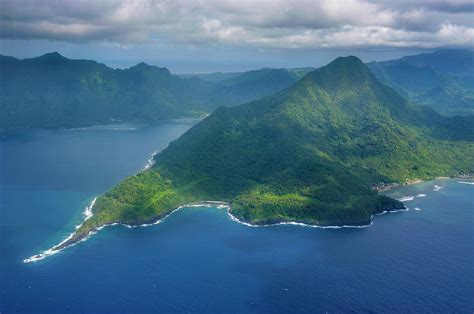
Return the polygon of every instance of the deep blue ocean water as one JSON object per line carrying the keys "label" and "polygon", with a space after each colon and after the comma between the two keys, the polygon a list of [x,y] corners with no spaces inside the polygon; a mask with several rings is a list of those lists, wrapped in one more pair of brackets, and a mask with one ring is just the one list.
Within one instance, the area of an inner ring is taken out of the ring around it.
{"label": "deep blue ocean water", "polygon": [[[94,196],[104,192],[125,177],[140,170],[154,150],[163,148],[196,122],[182,120],[151,126],[129,126],[99,127],[74,130],[31,130],[0,134],[0,313],[145,313],[150,312],[243,313],[385,312],[394,313],[450,312],[469,313],[474,312],[474,185],[458,184],[456,180],[441,180],[398,189],[389,193],[397,197],[427,195],[405,202],[411,210],[407,212],[377,216],[373,225],[364,229],[324,229],[287,226],[252,228],[232,222],[222,208],[187,208],[175,213],[161,223],[151,227],[130,229],[120,226],[106,228],[88,240],[36,263],[24,264],[22,260],[57,243],[71,232],[82,218],[81,213]],[[443,188],[434,191],[435,184]]]}

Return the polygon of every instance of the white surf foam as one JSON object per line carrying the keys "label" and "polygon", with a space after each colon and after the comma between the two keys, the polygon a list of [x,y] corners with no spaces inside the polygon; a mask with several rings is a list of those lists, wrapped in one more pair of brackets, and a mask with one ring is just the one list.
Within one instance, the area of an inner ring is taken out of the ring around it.
{"label": "white surf foam", "polygon": [[98,125],[96,126],[83,127],[75,128],[71,128],[67,130],[70,131],[92,131],[96,130],[113,131],[133,131],[138,129],[136,127],[124,126],[114,126],[102,125]]}
{"label": "white surf foam", "polygon": [[457,183],[463,184],[474,185],[474,182],[466,181],[458,181]]}
{"label": "white surf foam", "polygon": [[87,205],[83,213],[84,218],[84,222],[85,221],[91,218],[93,215],[92,209],[95,204],[97,197],[95,197],[88,206]]}
{"label": "white surf foam", "polygon": [[[38,254],[25,259],[22,261],[25,263],[35,262],[43,259],[49,256],[56,254],[64,249],[58,249],[60,247],[74,236],[75,232],[73,232],[70,234],[58,244],[49,249],[42,252]],[[97,197],[94,198],[89,205],[85,207],[83,214],[84,218],[83,222],[80,224],[75,226],[75,230],[79,229],[83,224],[86,221],[92,217],[93,215],[92,209],[95,204]],[[95,233],[91,233],[86,237],[77,242],[80,242],[85,240],[91,235]],[[75,244],[75,243],[70,246]]]}
{"label": "white surf foam", "polygon": [[415,196],[418,198],[423,197],[426,197],[426,194],[421,193]]}
{"label": "white surf foam", "polygon": [[397,200],[403,202],[410,201],[414,200],[414,198],[416,197],[412,196],[405,196],[400,198]]}
{"label": "white surf foam", "polygon": [[375,214],[375,216],[379,216],[383,215],[388,214],[396,213],[409,211],[409,208],[405,206],[405,208],[396,210],[388,211],[384,211],[380,213]]}
{"label": "white surf foam", "polygon": [[433,187],[434,192],[435,191],[438,191],[442,189],[444,187],[436,185]]}
{"label": "white surf foam", "polygon": [[265,227],[269,227],[283,225],[293,225],[305,227],[325,229],[331,229],[354,228],[366,228],[372,225],[373,221],[366,225],[355,226],[353,225],[330,226],[322,226],[314,225],[298,222],[291,221],[289,222],[281,222],[270,224],[251,224],[247,222],[240,220],[236,217],[230,212],[230,205],[226,205],[228,215],[231,220],[240,224],[250,227],[254,228]]}
{"label": "white surf foam", "polygon": [[[331,226],[321,226],[292,221],[269,224],[256,225],[240,220],[232,214],[230,210],[231,208],[229,203],[220,201],[205,201],[203,202],[187,204],[178,207],[163,217],[154,222],[137,225],[132,225],[121,223],[106,224],[96,228],[96,229],[89,232],[86,237],[82,238],[81,240],[61,249],[58,248],[73,237],[75,233],[72,233],[58,244],[51,248],[29,258],[23,260],[24,263],[36,262],[61,251],[78,243],[86,240],[99,231],[109,226],[122,225],[128,228],[143,227],[147,227],[159,224],[174,213],[183,208],[192,207],[214,207],[220,209],[226,209],[227,214],[231,220],[238,223],[246,226],[255,228],[260,227],[269,227],[281,225],[293,225],[305,227],[325,229],[331,229],[354,228],[358,229],[363,228],[367,228],[373,224],[373,214],[370,218],[370,223],[366,225],[355,226],[351,225]],[[92,210],[97,198],[96,196],[89,205],[85,209],[83,214],[85,218],[84,222],[80,224],[81,225],[76,226],[76,230],[81,227],[86,220],[90,219],[93,215]],[[392,211],[385,211],[375,215],[380,215],[405,211],[410,210],[406,207],[403,209]]]}
{"label": "white surf foam", "polygon": [[[189,204],[181,206],[175,209],[169,213],[164,217],[155,221],[155,222],[137,225],[133,225],[118,223],[106,224],[96,228],[88,233],[86,237],[83,238],[79,241],[60,249],[58,248],[60,247],[74,236],[75,232],[70,234],[58,244],[38,254],[25,259],[22,261],[25,263],[35,262],[43,259],[47,257],[58,253],[63,250],[67,248],[75,245],[80,242],[84,241],[88,239],[99,231],[109,226],[122,225],[128,228],[142,227],[146,227],[158,224],[164,220],[177,211],[185,207],[200,207],[204,206],[209,207],[213,207],[213,204],[217,204],[217,208],[224,208],[224,202],[212,201],[208,201],[201,203],[193,204]],[[97,197],[95,197],[89,205],[84,210],[83,214],[85,218],[83,222],[75,227],[75,230],[79,229],[83,224],[86,220],[90,219],[93,215],[92,209],[95,204]]]}
{"label": "white surf foam", "polygon": [[419,211],[421,210],[421,208],[415,207],[414,210]]}
{"label": "white surf foam", "polygon": [[155,162],[154,157],[156,156],[157,152],[158,151],[154,151],[151,155],[149,159],[147,161],[143,169],[141,170],[146,170],[150,168],[154,165]]}

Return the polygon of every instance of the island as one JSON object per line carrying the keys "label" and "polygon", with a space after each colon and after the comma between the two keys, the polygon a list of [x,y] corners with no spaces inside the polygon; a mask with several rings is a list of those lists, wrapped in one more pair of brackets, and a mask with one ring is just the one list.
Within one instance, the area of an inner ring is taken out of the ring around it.
{"label": "island", "polygon": [[[268,97],[233,107],[220,107],[154,157],[154,164],[148,169],[127,178],[91,204],[89,217],[69,238],[50,250],[53,253],[80,241],[107,225],[124,224],[132,226],[154,223],[184,205],[212,201],[224,202],[234,219],[252,225],[264,225],[280,223],[298,223],[317,226],[365,226],[371,223],[374,214],[401,210],[405,207],[400,201],[378,194],[374,187],[417,179],[472,174],[474,165],[474,120],[473,116],[459,117],[444,117],[433,110],[410,102],[379,81],[359,58],[351,56],[338,58],[326,66],[315,70],[287,89]],[[26,261],[40,259],[41,254]]]}

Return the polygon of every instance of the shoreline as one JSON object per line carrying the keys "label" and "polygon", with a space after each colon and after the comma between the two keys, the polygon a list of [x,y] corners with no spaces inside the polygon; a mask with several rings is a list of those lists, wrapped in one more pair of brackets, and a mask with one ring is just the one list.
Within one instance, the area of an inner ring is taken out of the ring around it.
{"label": "shoreline", "polygon": [[155,161],[155,157],[158,153],[158,151],[156,150],[154,151],[153,151],[151,155],[147,161],[145,165],[137,174],[141,172],[149,169],[154,165]]}
{"label": "shoreline", "polygon": [[400,188],[398,187],[408,186],[416,184],[425,182],[424,180],[418,179],[414,179],[412,180],[408,180],[404,183],[395,183],[397,182],[391,183],[383,183],[373,184],[371,185],[371,189],[377,192],[384,192],[390,190],[394,188]]}
{"label": "shoreline", "polygon": [[390,190],[394,188],[396,188],[413,185],[426,182],[440,180],[474,180],[474,175],[459,175],[457,176],[450,176],[452,177],[444,176],[439,176],[429,179],[424,179],[426,180],[416,178],[408,180],[407,179],[405,183],[383,183],[373,184],[371,185],[371,189],[377,192],[385,192]]}
{"label": "shoreline", "polygon": [[[176,212],[183,208],[194,207],[214,207],[218,209],[226,209],[226,213],[230,220],[245,226],[254,228],[263,227],[270,227],[282,225],[292,225],[312,228],[327,229],[340,229],[347,228],[358,229],[370,227],[374,223],[373,218],[382,215],[409,211],[410,209],[405,204],[403,209],[385,210],[371,215],[369,219],[368,223],[359,225],[318,225],[295,221],[285,221],[270,223],[252,223],[239,219],[231,213],[231,205],[229,202],[210,200],[191,203],[181,205],[166,213],[160,216],[157,216],[147,222],[136,224],[130,224],[119,222],[107,223],[92,229],[86,234],[80,236],[73,240],[77,230],[89,219],[93,216],[93,207],[98,197],[94,197],[90,204],[86,206],[83,212],[84,219],[80,224],[75,226],[75,231],[71,233],[59,243],[44,251],[23,260],[24,264],[38,261],[60,252],[65,249],[73,246],[88,239],[95,234],[106,227],[110,226],[121,225],[127,228],[147,227],[159,224]],[[411,180],[407,183],[403,185],[397,184],[393,184],[389,187],[377,192],[383,192],[397,187],[401,187],[426,182],[422,180]],[[431,181],[452,179],[457,180],[473,180],[474,177],[467,175],[454,177],[437,177]],[[425,197],[425,194],[419,194],[415,196],[403,197],[398,201],[404,202],[410,201],[418,197]],[[457,181],[458,183],[474,185],[474,181]],[[437,191],[443,187],[435,185],[434,191]]]}
{"label": "shoreline", "polygon": [[97,127],[109,127],[117,125],[134,125],[132,124],[141,125],[153,125],[157,123],[159,124],[168,122],[173,123],[190,120],[194,120],[199,121],[209,116],[209,113],[203,113],[205,114],[193,115],[183,115],[178,117],[174,117],[155,119],[134,119],[128,120],[114,119],[111,121],[98,121],[86,123],[77,123],[77,124],[68,126],[64,125],[55,125],[33,126],[25,125],[10,127],[0,128],[0,132],[14,132],[26,130],[59,130],[72,131],[93,129]]}
{"label": "shoreline", "polygon": [[[75,226],[75,230],[59,243],[55,245],[49,249],[45,250],[38,254],[32,256],[23,260],[24,263],[36,262],[59,252],[63,249],[61,246],[71,239],[72,239],[78,229],[89,219],[93,216],[92,209],[98,197],[94,197],[92,201],[85,208],[82,214],[85,218],[80,224]],[[80,240],[69,245],[66,247],[69,247],[83,241],[81,238]]]}
{"label": "shoreline", "polygon": [[[148,227],[159,224],[176,212],[184,208],[195,207],[205,207],[209,208],[214,207],[218,209],[226,209],[226,213],[230,220],[245,226],[254,228],[265,227],[270,227],[282,225],[290,225],[313,228],[326,229],[360,229],[370,227],[373,223],[373,217],[393,213],[408,211],[410,210],[405,205],[403,209],[385,210],[379,213],[372,214],[369,219],[369,223],[361,225],[321,225],[311,224],[295,221],[278,222],[267,224],[253,224],[239,219],[231,213],[231,206],[229,202],[207,200],[200,202],[192,203],[181,205],[160,217],[152,219],[148,222],[133,225],[120,222],[108,223],[92,229],[86,234],[69,243],[77,232],[75,231],[70,234],[58,244],[37,254],[23,260],[23,263],[30,263],[39,261],[56,254],[83,241],[85,241],[98,232],[103,229],[110,226],[120,225],[127,228]],[[84,223],[93,216],[92,209],[98,197],[95,197],[85,209],[83,213],[85,218],[81,224],[74,227],[77,231]]]}

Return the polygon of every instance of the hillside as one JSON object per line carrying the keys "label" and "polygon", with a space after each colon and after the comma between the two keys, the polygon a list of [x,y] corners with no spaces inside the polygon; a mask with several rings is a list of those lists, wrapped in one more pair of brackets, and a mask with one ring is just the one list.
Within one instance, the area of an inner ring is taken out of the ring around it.
{"label": "hillside", "polygon": [[282,75],[273,75],[261,76],[258,81],[231,86],[205,81],[198,78],[184,78],[170,73],[168,69],[149,65],[142,63],[124,70],[110,68],[103,64],[87,60],[72,60],[64,57],[58,53],[50,53],[40,57],[21,60],[12,57],[0,56],[0,109],[3,113],[0,117],[0,128],[45,127],[74,127],[113,122],[118,120],[127,121],[135,120],[150,121],[188,116],[202,115],[211,112],[220,105],[231,106],[262,97],[281,90],[293,84],[297,79]]}
{"label": "hillside", "polygon": [[474,52],[467,50],[440,50],[432,53],[426,53],[383,62],[372,62],[367,65],[380,81],[393,88],[402,95],[413,101],[433,108],[441,113],[449,116],[458,114],[463,115],[474,114]]}
{"label": "hillside", "polygon": [[244,83],[250,81],[258,81],[258,80],[266,77],[266,76],[276,72],[286,72],[288,76],[293,78],[297,80],[300,79],[309,72],[315,69],[307,66],[306,68],[287,68],[289,69],[282,68],[278,69],[274,68],[264,68],[256,70],[247,71],[243,72],[224,72],[206,73],[184,74],[179,74],[180,77],[187,78],[198,78],[208,82],[219,83],[223,85],[230,86],[235,85],[239,83]]}
{"label": "hillside", "polygon": [[291,86],[309,72],[309,69],[277,69],[266,68],[258,70],[244,72],[237,76],[224,79],[218,82],[226,87],[220,90],[226,95],[231,95],[231,99],[238,99],[241,103],[260,98],[262,96],[268,96],[287,88]]}
{"label": "hillside", "polygon": [[225,103],[224,99],[231,99],[233,103],[242,103],[260,98],[264,96],[269,96],[289,87],[292,85],[313,69],[311,68],[278,69],[268,68],[262,68],[262,69],[244,72],[224,73],[196,74],[190,74],[180,75],[181,77],[190,78],[198,78],[203,80],[221,85],[218,93],[217,99],[222,99],[221,103]]}
{"label": "hillside", "polygon": [[213,91],[216,87],[209,83],[197,80],[185,80],[174,76],[165,68],[160,68],[142,63],[125,70],[113,69],[93,61],[68,59],[57,53],[50,53],[37,58],[21,60],[9,57],[0,57],[0,108],[3,113],[0,118],[0,128],[25,127],[72,127],[110,122],[116,120],[151,120],[178,117],[185,114],[190,115],[202,114],[213,109],[217,104],[210,103],[206,94]]}
{"label": "hillside", "polygon": [[337,58],[328,65],[310,73],[292,87],[275,95],[231,108],[221,107],[178,139],[155,157],[155,164],[151,169],[130,177],[96,200],[93,210],[94,215],[79,228],[73,237],[60,246],[64,247],[79,240],[102,225],[118,222],[135,225],[156,220],[180,205],[207,200],[228,201],[231,205],[231,213],[239,219],[254,224],[294,221],[323,226],[332,225],[364,225],[370,222],[372,214],[404,208],[400,202],[378,194],[371,189],[371,185],[386,182],[404,182],[408,179],[457,175],[473,172],[474,160],[473,120],[455,120],[443,117],[431,109],[411,104],[388,87],[380,83],[365,65],[355,57]]}

